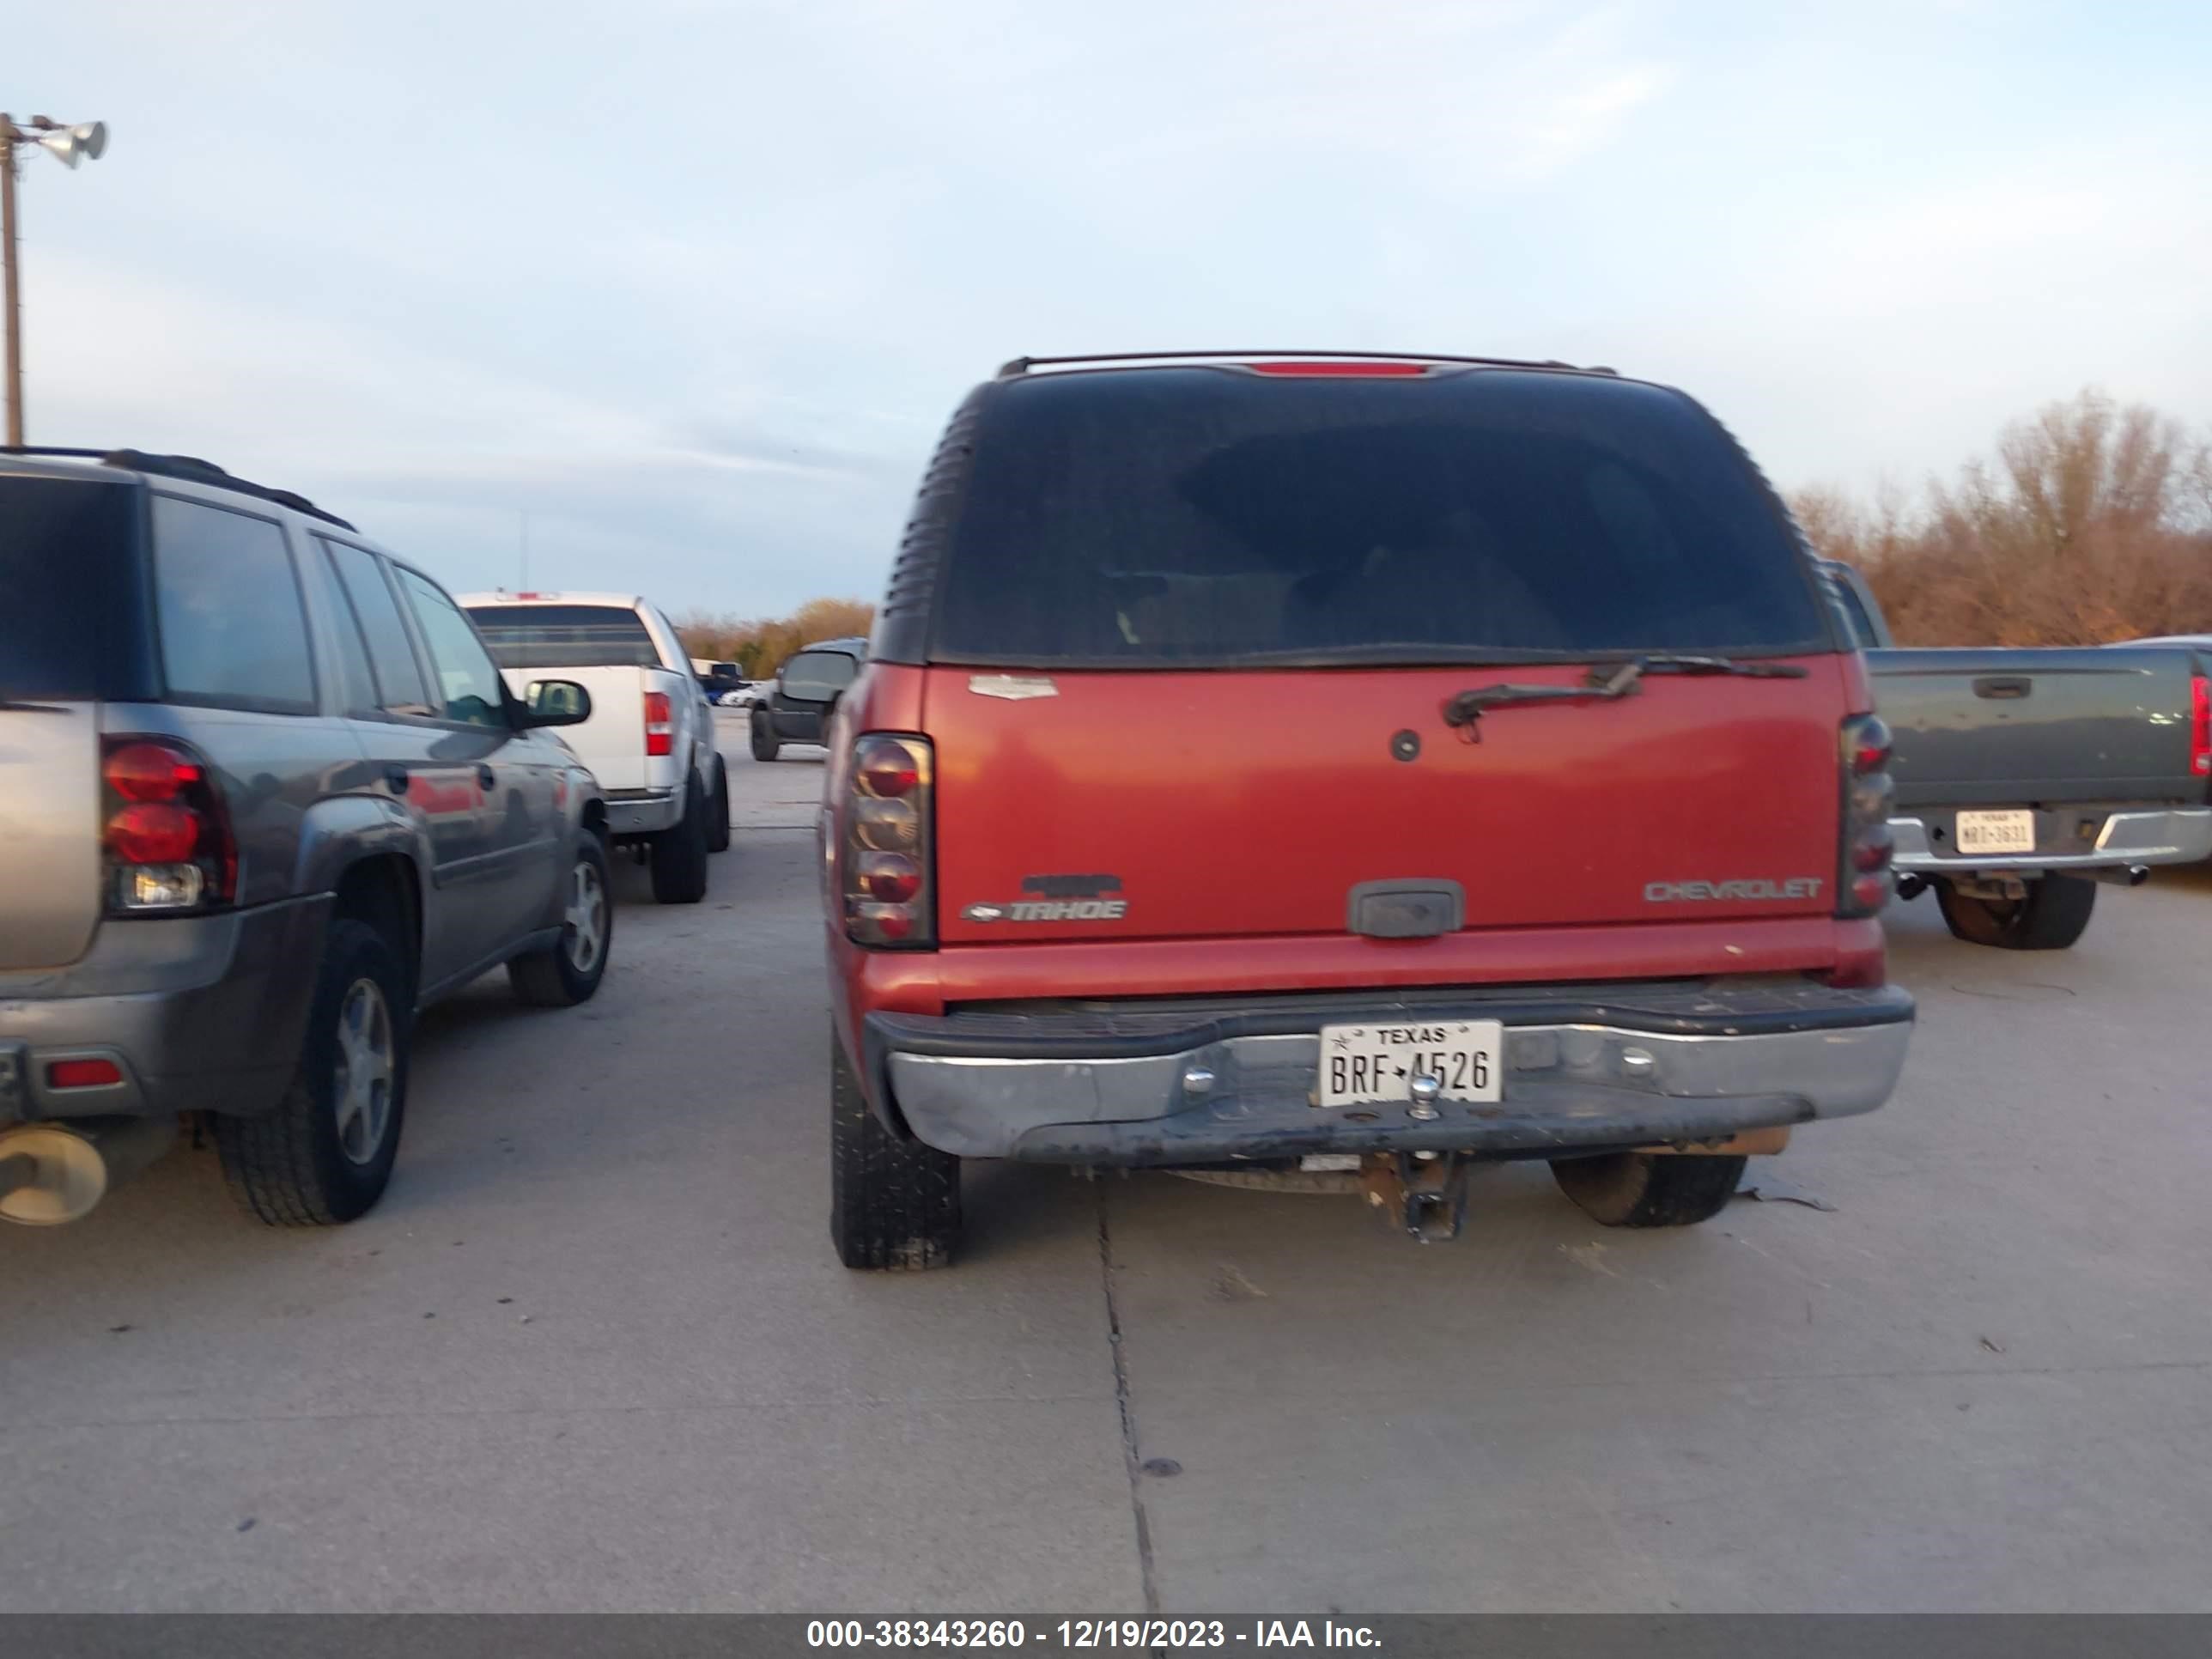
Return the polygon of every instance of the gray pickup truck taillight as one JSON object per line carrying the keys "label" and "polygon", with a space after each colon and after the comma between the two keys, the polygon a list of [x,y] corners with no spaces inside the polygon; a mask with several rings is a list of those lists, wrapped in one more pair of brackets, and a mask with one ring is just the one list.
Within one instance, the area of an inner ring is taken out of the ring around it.
{"label": "gray pickup truck taillight", "polygon": [[1845,720],[1841,728],[1840,766],[1842,787],[1841,854],[1836,915],[1848,918],[1875,915],[1888,900],[1892,884],[1890,865],[1894,847],[1888,824],[1895,792],[1889,769],[1892,734],[1883,720],[1869,714]]}
{"label": "gray pickup truck taillight", "polygon": [[848,936],[860,945],[880,948],[927,948],[935,945],[931,857],[933,754],[928,739],[916,736],[873,733],[860,738],[852,756],[841,860],[843,909]]}

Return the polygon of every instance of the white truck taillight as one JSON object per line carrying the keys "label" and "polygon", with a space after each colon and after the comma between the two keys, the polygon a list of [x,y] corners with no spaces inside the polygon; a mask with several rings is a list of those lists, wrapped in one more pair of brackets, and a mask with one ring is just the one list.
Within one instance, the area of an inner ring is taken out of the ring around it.
{"label": "white truck taillight", "polygon": [[935,945],[932,866],[933,753],[928,739],[915,736],[872,733],[860,738],[853,750],[844,817],[844,838],[839,858],[847,935],[857,944],[877,948],[928,948]]}
{"label": "white truck taillight", "polygon": [[643,716],[646,754],[649,757],[664,757],[672,754],[673,744],[671,699],[667,692],[648,691],[643,694]]}
{"label": "white truck taillight", "polygon": [[1888,823],[1893,800],[1893,781],[1888,770],[1893,738],[1885,722],[1870,714],[1844,720],[1841,731],[1842,827],[1837,915],[1844,917],[1870,917],[1883,907],[1891,893],[1893,845]]}
{"label": "white truck taillight", "polygon": [[207,769],[198,755],[175,740],[152,736],[106,738],[101,771],[105,806],[103,845],[108,872],[107,898],[111,912],[122,915],[175,913],[229,902],[234,894],[238,857],[227,811]]}
{"label": "white truck taillight", "polygon": [[2212,682],[2201,673],[2192,678],[2191,767],[2193,775],[2199,777],[2212,776]]}

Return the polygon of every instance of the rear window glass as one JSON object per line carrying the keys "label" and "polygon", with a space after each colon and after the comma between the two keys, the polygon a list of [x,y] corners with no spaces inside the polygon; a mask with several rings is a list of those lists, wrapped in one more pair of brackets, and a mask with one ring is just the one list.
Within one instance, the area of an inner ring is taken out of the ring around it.
{"label": "rear window glass", "polygon": [[305,617],[284,533],[272,520],[158,494],[153,501],[155,593],[163,662],[169,696],[177,700],[284,713],[308,712],[315,707],[315,689]]}
{"label": "rear window glass", "polygon": [[857,675],[857,659],[844,653],[809,653],[794,656],[785,665],[780,678],[786,696],[822,702],[848,687]]}
{"label": "rear window glass", "polygon": [[133,518],[141,500],[137,491],[118,484],[20,477],[0,479],[0,699],[89,699],[98,693],[110,586],[134,544]]}
{"label": "rear window glass", "polygon": [[1042,377],[1002,388],[987,405],[949,554],[931,654],[951,661],[1176,665],[1267,659],[1441,661],[1665,650],[1771,654],[1832,648],[1804,561],[1758,476],[1711,420],[1679,394],[1626,382],[1489,370],[1414,380],[1265,378],[1240,369],[1191,368]]}
{"label": "rear window glass", "polygon": [[633,610],[612,606],[579,605],[471,606],[469,613],[501,667],[658,666],[660,654],[641,617]]}

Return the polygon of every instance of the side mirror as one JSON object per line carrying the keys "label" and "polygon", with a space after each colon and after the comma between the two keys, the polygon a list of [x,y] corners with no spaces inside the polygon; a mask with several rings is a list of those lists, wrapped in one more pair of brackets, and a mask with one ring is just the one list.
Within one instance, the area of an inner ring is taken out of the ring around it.
{"label": "side mirror", "polygon": [[590,718],[592,707],[590,692],[580,684],[568,680],[554,679],[532,682],[526,689],[523,724],[528,729],[580,725]]}

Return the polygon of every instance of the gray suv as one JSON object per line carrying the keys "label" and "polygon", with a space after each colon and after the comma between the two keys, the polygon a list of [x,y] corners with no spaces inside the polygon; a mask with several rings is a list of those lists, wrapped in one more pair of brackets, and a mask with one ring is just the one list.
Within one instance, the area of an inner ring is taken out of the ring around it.
{"label": "gray suv", "polygon": [[546,679],[516,701],[467,618],[434,580],[297,495],[246,483],[205,462],[133,453],[0,451],[0,1217],[32,1223],[73,1220],[173,1139],[179,1114],[204,1114],[235,1196],[271,1225],[343,1223],[370,1207],[387,1182],[402,1128],[413,1016],[421,1006],[503,963],[525,1002],[567,1006],[592,997],[606,968],[611,919],[600,787],[550,728],[583,720],[590,698],[574,682]]}

